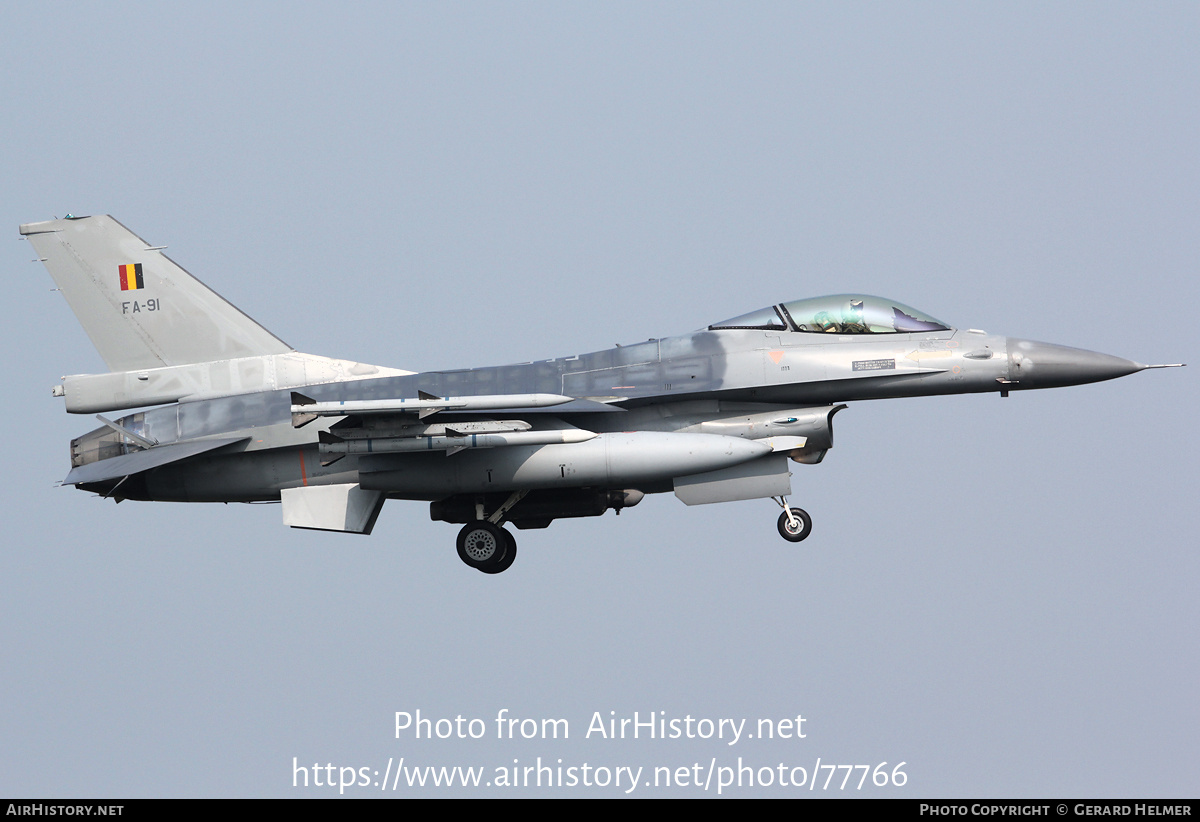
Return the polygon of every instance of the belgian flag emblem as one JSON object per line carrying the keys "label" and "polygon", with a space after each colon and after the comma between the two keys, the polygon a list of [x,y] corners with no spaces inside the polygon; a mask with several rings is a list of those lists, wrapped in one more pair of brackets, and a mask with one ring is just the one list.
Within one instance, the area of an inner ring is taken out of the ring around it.
{"label": "belgian flag emblem", "polygon": [[124,264],[119,266],[119,277],[120,287],[122,291],[143,289],[144,285],[142,269],[142,264]]}

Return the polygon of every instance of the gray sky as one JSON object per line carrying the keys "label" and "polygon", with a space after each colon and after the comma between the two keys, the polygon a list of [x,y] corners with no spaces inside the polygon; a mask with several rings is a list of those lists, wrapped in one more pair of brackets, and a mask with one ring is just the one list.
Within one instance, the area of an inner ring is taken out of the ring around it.
{"label": "gray sky", "polygon": [[[0,796],[326,796],[329,788],[293,789],[293,761],[384,771],[390,756],[411,766],[518,767],[632,768],[774,766],[905,764],[908,784],[892,791],[827,788],[743,787],[732,795],[1195,796],[1198,758],[1196,366],[1090,386],[1017,394],[857,403],[837,417],[837,443],[823,464],[794,470],[794,499],[814,515],[814,536],[797,547],[778,539],[769,500],[687,508],[667,494],[627,512],[521,533],[518,563],[498,578],[469,571],[454,554],[455,526],[430,522],[425,504],[389,502],[371,538],[285,530],[277,506],[118,505],[54,486],[68,472],[67,443],[95,422],[67,415],[48,391],[60,375],[104,368],[16,226],[65,214],[111,213],[299,350],[416,370],[467,367],[567,355],[680,332],[779,301],[847,291],[884,294],[959,326],[1089,348],[1148,362],[1196,361],[1200,249],[1200,8],[1193,4],[289,4],[6,5],[4,12],[3,214],[9,227],[9,475],[0,566]],[[719,719],[804,718],[805,739],[585,739],[592,715]],[[420,710],[423,717],[485,719],[486,739],[395,739],[394,713]],[[348,790],[348,795],[621,795],[622,787]],[[520,718],[567,718],[569,740],[496,740],[498,710]],[[713,795],[712,788],[638,786],[640,796]]]}

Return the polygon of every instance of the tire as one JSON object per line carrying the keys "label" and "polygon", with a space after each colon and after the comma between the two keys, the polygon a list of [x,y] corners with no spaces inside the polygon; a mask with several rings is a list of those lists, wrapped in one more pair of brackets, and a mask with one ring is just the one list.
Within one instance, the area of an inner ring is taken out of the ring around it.
{"label": "tire", "polygon": [[812,528],[812,520],[807,512],[799,508],[791,508],[790,510],[796,521],[797,528],[792,527],[787,511],[781,513],[777,523],[778,531],[783,538],[790,542],[801,542],[811,534]]}
{"label": "tire", "polygon": [[501,528],[501,532],[507,540],[506,551],[502,559],[488,567],[479,567],[480,571],[487,574],[496,574],[501,573],[511,567],[515,560],[517,552],[517,549],[515,537],[505,529]]}
{"label": "tire", "polygon": [[457,540],[457,549],[460,559],[469,566],[481,570],[496,566],[504,560],[511,539],[505,530],[490,522],[483,520],[469,523],[460,531]]}

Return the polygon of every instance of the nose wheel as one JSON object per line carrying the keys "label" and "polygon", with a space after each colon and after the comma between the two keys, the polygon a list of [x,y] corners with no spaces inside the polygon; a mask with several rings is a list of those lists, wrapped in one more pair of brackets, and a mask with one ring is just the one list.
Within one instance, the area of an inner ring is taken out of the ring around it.
{"label": "nose wheel", "polygon": [[788,507],[784,498],[778,497],[775,501],[784,509],[777,522],[777,527],[780,534],[784,539],[790,542],[801,542],[811,534],[812,528],[812,521],[810,515],[803,509],[796,507]]}
{"label": "nose wheel", "polygon": [[479,520],[466,524],[459,533],[457,540],[457,549],[460,559],[469,566],[488,574],[500,573],[508,569],[514,563],[517,551],[515,538],[505,529],[487,520]]}

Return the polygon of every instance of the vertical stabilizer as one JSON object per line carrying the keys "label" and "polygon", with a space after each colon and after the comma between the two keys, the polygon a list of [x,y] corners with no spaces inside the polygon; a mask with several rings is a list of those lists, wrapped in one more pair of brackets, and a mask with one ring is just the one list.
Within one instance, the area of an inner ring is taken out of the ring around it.
{"label": "vertical stabilizer", "polygon": [[112,373],[287,353],[290,347],[169,259],[160,249],[152,247],[109,215],[65,219],[22,225],[19,232],[29,240]]}

